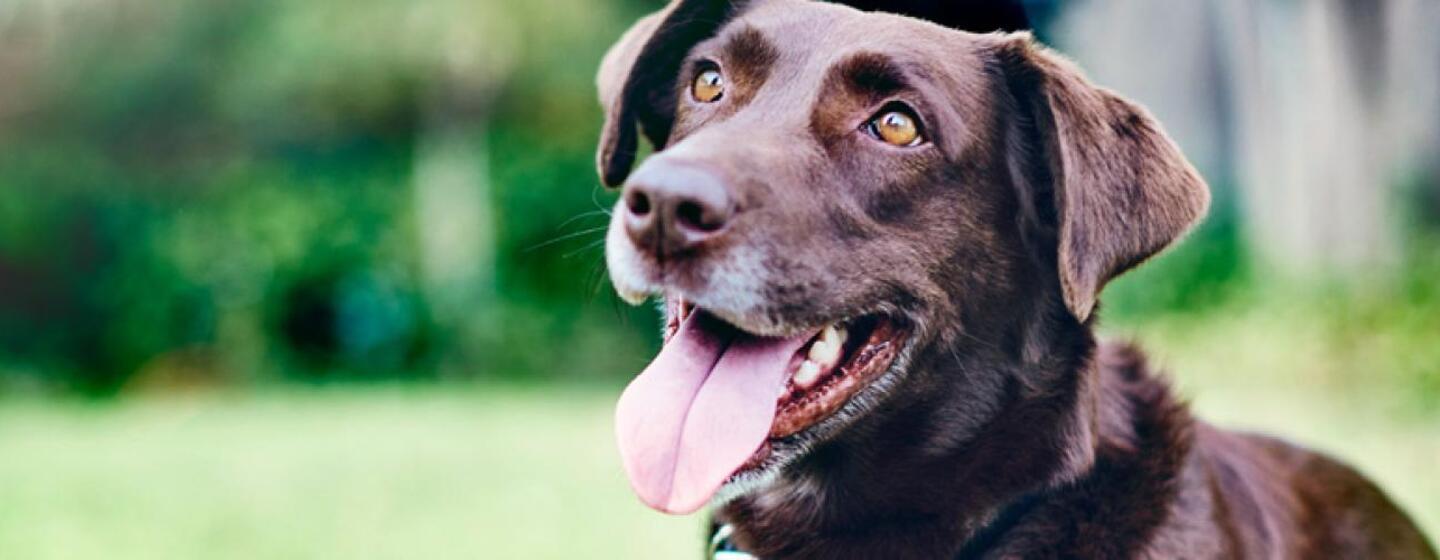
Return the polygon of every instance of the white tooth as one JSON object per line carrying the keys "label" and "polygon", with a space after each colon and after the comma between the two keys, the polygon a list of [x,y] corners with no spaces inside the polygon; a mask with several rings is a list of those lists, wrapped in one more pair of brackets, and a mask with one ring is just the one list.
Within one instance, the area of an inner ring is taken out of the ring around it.
{"label": "white tooth", "polygon": [[813,343],[810,348],[808,354],[808,361],[828,366],[833,364],[838,357],[840,350],[840,346],[822,338]]}
{"label": "white tooth", "polygon": [[838,359],[847,335],[843,328],[832,324],[826,327],[811,347],[808,354],[808,359],[825,366],[833,366]]}
{"label": "white tooth", "polygon": [[802,388],[808,388],[814,384],[818,380],[821,369],[820,365],[810,360],[804,360],[801,364],[792,379],[795,384]]}

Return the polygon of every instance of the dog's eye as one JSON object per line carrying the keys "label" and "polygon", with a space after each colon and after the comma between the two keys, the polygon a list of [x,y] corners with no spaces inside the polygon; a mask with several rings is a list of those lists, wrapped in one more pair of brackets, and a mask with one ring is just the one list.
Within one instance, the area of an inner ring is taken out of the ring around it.
{"label": "dog's eye", "polygon": [[711,103],[717,101],[722,97],[724,90],[724,77],[716,70],[712,69],[701,72],[695,79],[691,89],[692,97],[697,101],[704,103]]}
{"label": "dog's eye", "polygon": [[896,109],[884,111],[866,124],[866,131],[872,136],[893,146],[906,147],[917,146],[925,141],[917,118],[907,111]]}

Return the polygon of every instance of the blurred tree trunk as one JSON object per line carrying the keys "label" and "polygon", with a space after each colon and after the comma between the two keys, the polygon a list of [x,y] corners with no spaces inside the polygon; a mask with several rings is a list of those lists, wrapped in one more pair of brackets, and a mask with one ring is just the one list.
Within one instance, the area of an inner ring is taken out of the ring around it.
{"label": "blurred tree trunk", "polygon": [[[496,336],[499,326],[496,280],[498,239],[493,212],[493,194],[486,142],[489,100],[503,80],[500,73],[488,74],[492,79],[478,80],[462,66],[451,66],[430,81],[428,94],[421,98],[421,117],[414,148],[413,195],[421,278],[434,323],[441,328],[440,333],[451,333],[464,340],[447,341],[440,346],[462,352],[474,351]],[[473,356],[455,361],[458,356],[441,356],[443,362],[473,366],[485,360]],[[448,372],[462,376],[468,372]],[[442,363],[441,373],[449,371]]]}
{"label": "blurred tree trunk", "polygon": [[1119,0],[1069,5],[1054,33],[1063,52],[1077,60],[1093,80],[1147,106],[1193,162],[1215,186],[1224,184],[1215,177],[1226,172],[1227,124],[1214,116],[1226,112],[1227,85],[1214,44],[1214,16],[1206,2],[1156,2],[1149,0]]}
{"label": "blurred tree trunk", "polygon": [[454,325],[495,297],[494,283],[496,234],[491,209],[491,189],[486,147],[484,118],[455,100],[456,92],[446,91],[427,100],[415,146],[413,187],[415,216],[423,282],[436,319],[445,325]]}
{"label": "blurred tree trunk", "polygon": [[1244,230],[1261,261],[1295,273],[1330,272],[1356,276],[1393,262],[1399,251],[1398,188],[1434,164],[1440,125],[1437,96],[1440,50],[1434,27],[1440,20],[1440,3],[1432,0],[1316,0],[1304,2],[1225,0],[1162,3],[1133,0],[1075,4],[1062,16],[1061,45],[1093,73],[1097,81],[1147,104],[1215,187],[1235,181]]}
{"label": "blurred tree trunk", "polygon": [[1440,25],[1440,2],[1433,0],[1391,0],[1385,23],[1388,33],[1385,47],[1389,57],[1390,71],[1384,90],[1388,94],[1385,103],[1390,112],[1388,116],[1395,129],[1390,141],[1402,158],[1400,172],[1411,176],[1402,178],[1420,190],[1415,198],[1416,203],[1429,206],[1417,213],[1431,229],[1440,228],[1440,33],[1435,32]]}
{"label": "blurred tree trunk", "polygon": [[[470,341],[451,341],[440,346],[463,352],[482,347],[497,336],[499,325],[496,279],[498,238],[493,209],[494,199],[486,142],[492,99],[509,80],[519,46],[515,29],[505,26],[514,18],[506,15],[503,3],[462,3],[464,17],[422,2],[411,6],[408,40],[430,70],[423,80],[419,124],[415,141],[413,184],[415,223],[422,281],[433,318],[442,332]],[[484,359],[450,360],[457,356],[443,356],[441,360],[473,367]]]}
{"label": "blurred tree trunk", "polygon": [[1247,229],[1266,261],[1291,270],[1327,269],[1353,273],[1389,261],[1395,256],[1397,230],[1387,219],[1392,201],[1388,187],[1385,114],[1375,94],[1385,78],[1381,21],[1382,2],[1351,3],[1348,7],[1335,0],[1295,3],[1226,0],[1220,4],[1221,16],[1235,89],[1239,170],[1243,179]]}

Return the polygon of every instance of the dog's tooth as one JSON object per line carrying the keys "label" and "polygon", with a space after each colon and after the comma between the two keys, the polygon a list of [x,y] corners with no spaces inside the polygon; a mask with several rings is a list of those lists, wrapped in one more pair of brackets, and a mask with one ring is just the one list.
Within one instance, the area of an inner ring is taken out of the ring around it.
{"label": "dog's tooth", "polygon": [[839,357],[846,338],[846,332],[844,328],[834,323],[825,327],[812,345],[808,354],[809,359],[826,367],[834,365]]}
{"label": "dog's tooth", "polygon": [[[841,348],[840,341],[832,339],[834,338],[823,335],[811,345],[807,356],[809,361],[822,365],[827,366],[833,365],[839,356]],[[826,328],[826,334],[830,332],[830,328]]]}
{"label": "dog's tooth", "polygon": [[818,381],[821,369],[820,365],[808,359],[803,361],[791,380],[800,388],[805,389],[812,386]]}

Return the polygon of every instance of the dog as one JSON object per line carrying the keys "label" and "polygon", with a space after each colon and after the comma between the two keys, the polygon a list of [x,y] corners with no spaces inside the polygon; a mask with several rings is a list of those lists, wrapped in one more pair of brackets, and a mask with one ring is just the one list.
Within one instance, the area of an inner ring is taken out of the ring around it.
{"label": "dog", "polygon": [[[1422,533],[1375,485],[1339,462],[1270,437],[1225,431],[1195,420],[1135,347],[1097,342],[1092,331],[1103,286],[1182,237],[1209,208],[1207,185],[1145,109],[1088,81],[1076,67],[1022,33],[970,34],[916,19],[807,0],[676,0],[634,25],[604,57],[597,83],[606,118],[597,150],[601,181],[620,190],[606,238],[606,263],[617,294],[633,304],[663,297],[666,342],[654,361],[627,386],[616,408],[616,438],[631,486],[644,503],[677,515],[713,506],[714,554],[760,558],[1436,558]],[[642,135],[655,151],[636,168]]]}

